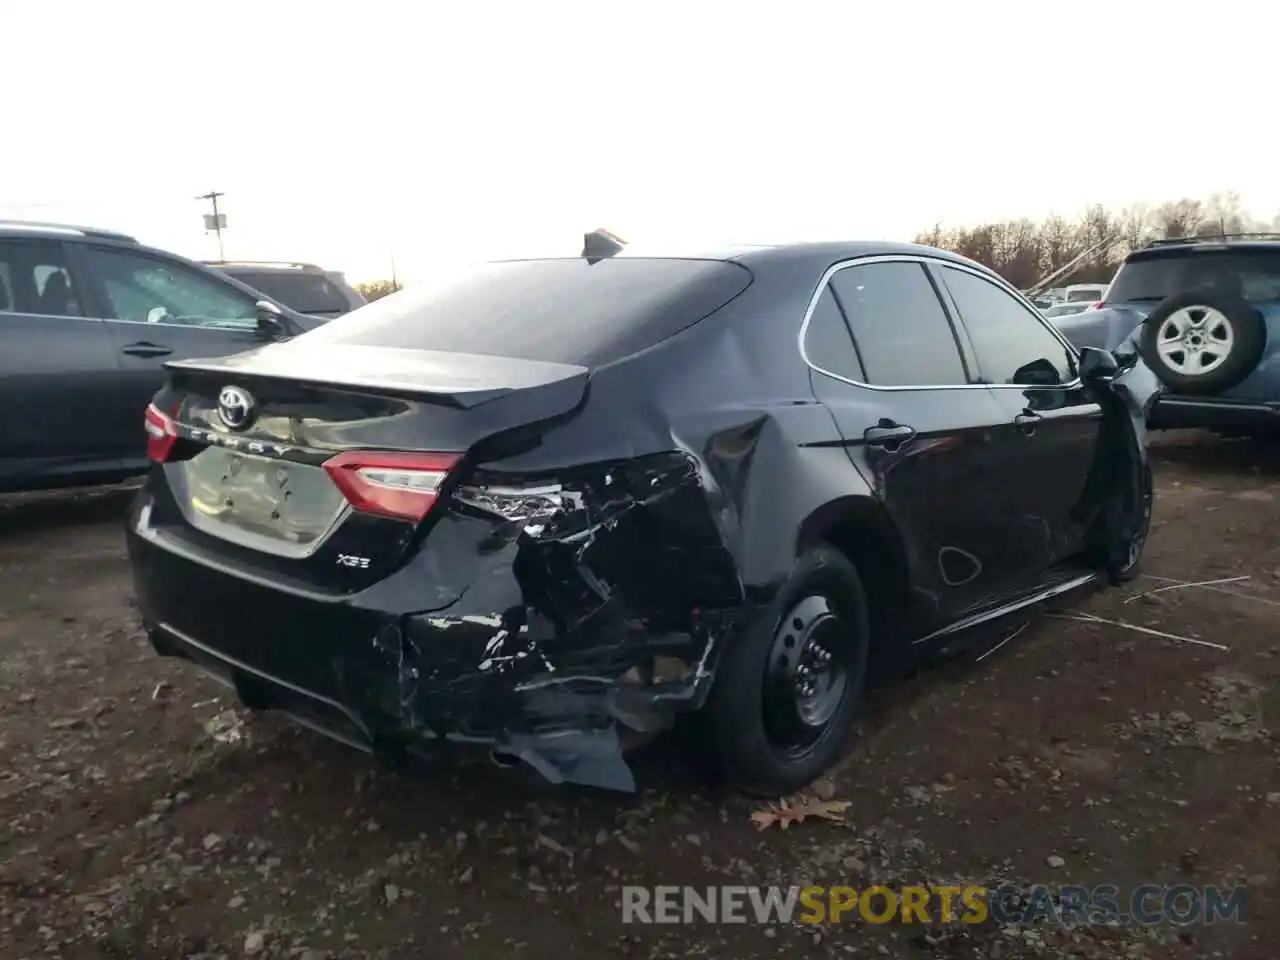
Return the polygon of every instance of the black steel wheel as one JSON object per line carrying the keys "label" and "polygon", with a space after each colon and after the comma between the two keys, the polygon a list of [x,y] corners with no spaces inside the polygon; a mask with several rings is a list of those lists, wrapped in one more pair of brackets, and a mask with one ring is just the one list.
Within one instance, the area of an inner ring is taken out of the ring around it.
{"label": "black steel wheel", "polygon": [[770,745],[792,756],[801,756],[811,749],[837,714],[849,687],[851,648],[843,640],[849,629],[836,603],[823,595],[810,595],[802,598],[780,619],[766,666],[762,692],[763,722]]}
{"label": "black steel wheel", "polygon": [[805,552],[778,593],[771,610],[751,624],[725,649],[706,708],[709,745],[732,781],[752,794],[774,797],[794,792],[821,774],[842,755],[860,698],[866,670],[869,635],[866,597],[856,568],[843,553],[827,545]]}

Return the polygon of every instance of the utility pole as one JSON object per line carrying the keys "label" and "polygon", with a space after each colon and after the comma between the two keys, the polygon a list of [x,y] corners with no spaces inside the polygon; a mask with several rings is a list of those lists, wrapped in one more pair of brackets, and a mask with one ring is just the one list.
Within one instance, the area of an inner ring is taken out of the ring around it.
{"label": "utility pole", "polygon": [[206,214],[204,218],[206,231],[213,230],[216,235],[218,247],[219,261],[225,260],[222,237],[222,230],[226,225],[226,219],[225,214],[220,214],[218,208],[218,198],[223,196],[224,192],[216,191],[211,191],[206,194],[198,196],[194,199],[210,201],[212,206],[212,215]]}

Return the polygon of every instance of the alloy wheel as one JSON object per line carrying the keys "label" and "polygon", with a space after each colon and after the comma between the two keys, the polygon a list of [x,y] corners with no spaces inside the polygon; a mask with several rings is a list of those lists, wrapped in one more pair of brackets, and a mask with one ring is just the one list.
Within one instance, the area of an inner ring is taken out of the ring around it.
{"label": "alloy wheel", "polygon": [[1160,324],[1156,342],[1156,352],[1172,371],[1182,376],[1197,376],[1206,374],[1220,366],[1230,354],[1235,341],[1233,324],[1220,310],[1206,306],[1188,306],[1175,311]]}

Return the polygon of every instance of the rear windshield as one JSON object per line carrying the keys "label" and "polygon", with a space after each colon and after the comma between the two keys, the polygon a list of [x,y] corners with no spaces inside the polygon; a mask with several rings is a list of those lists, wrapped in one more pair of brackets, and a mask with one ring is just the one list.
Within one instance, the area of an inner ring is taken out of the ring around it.
{"label": "rear windshield", "polygon": [[1171,295],[1194,291],[1216,290],[1243,297],[1250,302],[1259,303],[1280,300],[1280,250],[1237,249],[1233,250],[1186,250],[1134,258],[1125,263],[1118,272],[1108,296],[1109,302],[1158,302]]}
{"label": "rear windshield", "polygon": [[485,264],[448,283],[423,290],[411,289],[375,302],[342,319],[304,335],[303,339],[366,345],[481,354],[594,367],[617,360],[651,346],[693,324],[741,293],[751,282],[751,273],[741,266],[723,261],[617,257],[590,263],[584,259],[525,260]]}
{"label": "rear windshield", "polygon": [[1073,290],[1068,292],[1066,299],[1069,303],[1084,302],[1090,302],[1098,300],[1101,295],[1101,288],[1088,288],[1090,289]]}
{"label": "rear windshield", "polygon": [[352,305],[348,297],[324,275],[316,273],[238,270],[226,270],[235,278],[286,306],[303,313],[336,315],[350,310]]}

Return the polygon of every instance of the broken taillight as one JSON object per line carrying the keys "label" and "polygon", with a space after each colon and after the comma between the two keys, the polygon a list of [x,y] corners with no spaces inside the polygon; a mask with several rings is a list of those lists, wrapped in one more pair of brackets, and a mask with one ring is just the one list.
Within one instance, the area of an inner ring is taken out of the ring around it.
{"label": "broken taillight", "polygon": [[353,509],[360,512],[415,522],[421,521],[435,502],[439,489],[460,457],[456,454],[359,451],[350,451],[333,456],[322,465]]}
{"label": "broken taillight", "polygon": [[144,417],[144,426],[147,436],[147,458],[154,463],[166,463],[178,438],[174,420],[153,404],[147,407]]}

